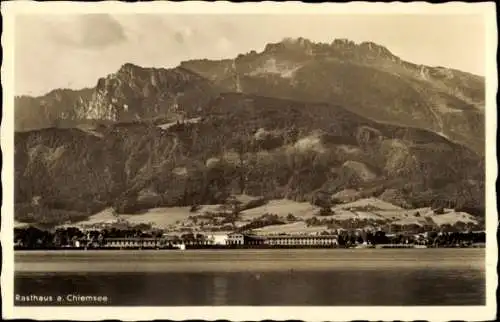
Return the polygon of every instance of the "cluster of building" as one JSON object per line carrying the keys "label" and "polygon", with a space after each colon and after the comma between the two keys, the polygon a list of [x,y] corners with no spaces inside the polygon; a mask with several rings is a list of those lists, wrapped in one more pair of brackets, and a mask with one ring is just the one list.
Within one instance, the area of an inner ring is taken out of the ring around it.
{"label": "cluster of building", "polygon": [[337,235],[316,235],[312,236],[306,235],[286,235],[264,236],[251,235],[234,232],[232,233],[219,233],[207,234],[202,239],[185,240],[175,237],[165,235],[161,237],[137,237],[105,238],[99,243],[88,245],[81,241],[77,247],[83,247],[87,245],[91,247],[124,249],[129,248],[179,248],[183,249],[187,247],[224,247],[253,246],[271,246],[282,247],[291,246],[314,247],[334,247],[338,245]]}
{"label": "cluster of building", "polygon": [[[407,233],[386,233],[382,231],[368,232],[358,229],[351,231],[337,229],[336,231],[311,234],[288,234],[260,235],[235,231],[227,232],[188,233],[181,235],[170,233],[161,234],[161,232],[139,234],[135,231],[110,234],[93,230],[81,231],[67,235],[63,238],[56,234],[43,232],[38,237],[32,233],[19,233],[15,240],[16,249],[63,248],[92,249],[165,249],[208,248],[323,248],[349,247],[362,248],[368,247],[387,248],[415,248],[438,247],[483,247],[485,242],[485,231],[474,231],[449,233],[441,232],[427,232],[415,234]],[[116,237],[119,236],[126,236],[130,233],[136,237]],[[29,242],[31,238],[34,243]]]}

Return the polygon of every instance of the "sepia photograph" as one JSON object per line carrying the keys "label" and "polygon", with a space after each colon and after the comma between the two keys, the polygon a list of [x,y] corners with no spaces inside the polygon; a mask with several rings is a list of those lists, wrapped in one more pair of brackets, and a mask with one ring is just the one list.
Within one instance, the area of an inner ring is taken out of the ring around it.
{"label": "sepia photograph", "polygon": [[496,317],[497,260],[496,153],[497,29],[494,4],[357,3],[317,6],[304,3],[117,3],[2,3],[5,28],[2,37],[3,52],[2,181],[2,296],[4,317],[103,319],[268,319],[337,320],[371,319],[486,320]]}

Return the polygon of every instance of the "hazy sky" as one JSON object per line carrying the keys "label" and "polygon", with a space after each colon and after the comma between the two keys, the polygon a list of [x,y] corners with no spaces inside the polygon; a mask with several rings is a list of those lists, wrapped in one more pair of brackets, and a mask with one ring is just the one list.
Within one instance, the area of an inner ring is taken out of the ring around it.
{"label": "hazy sky", "polygon": [[419,64],[434,66],[438,65],[484,75],[485,33],[483,17],[479,15],[282,15],[169,15],[165,14],[121,15],[33,15],[16,16],[15,42],[15,94],[41,95],[55,88],[80,88],[95,85],[98,78],[114,72],[127,61],[146,67],[174,67],[184,60],[199,58],[231,58],[251,50],[261,51],[267,43],[279,41],[285,37],[304,37],[312,40],[330,43],[334,38],[347,38],[356,42],[371,41],[386,46],[389,50],[403,59]]}

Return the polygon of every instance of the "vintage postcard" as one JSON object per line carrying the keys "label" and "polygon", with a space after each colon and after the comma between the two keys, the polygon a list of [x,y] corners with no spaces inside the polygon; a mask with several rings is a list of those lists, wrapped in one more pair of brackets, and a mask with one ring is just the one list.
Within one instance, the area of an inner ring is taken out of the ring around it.
{"label": "vintage postcard", "polygon": [[340,321],[359,320],[455,320],[482,321],[496,318],[497,261],[496,156],[497,27],[494,3],[352,3],[344,4],[189,2],[112,3],[59,2],[3,2],[2,67],[3,107],[1,141],[3,157],[2,180],[2,310],[4,318],[103,320],[191,319]]}

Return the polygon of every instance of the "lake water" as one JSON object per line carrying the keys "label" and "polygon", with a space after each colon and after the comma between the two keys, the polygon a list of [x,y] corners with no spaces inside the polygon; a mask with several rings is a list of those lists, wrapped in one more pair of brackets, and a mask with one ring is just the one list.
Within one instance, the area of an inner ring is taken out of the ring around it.
{"label": "lake water", "polygon": [[[204,250],[174,251],[81,251],[15,252],[15,294],[20,300],[15,301],[15,305],[66,305],[167,306],[256,305],[272,306],[295,305],[335,306],[380,305],[485,305],[485,249],[368,249],[353,250],[331,249],[310,249],[282,250]],[[81,300],[69,300],[68,295],[75,299],[81,296],[107,296],[106,302],[88,298]],[[44,296],[44,301],[25,301],[31,295]],[[62,301],[56,301],[57,296],[61,296]]]}

